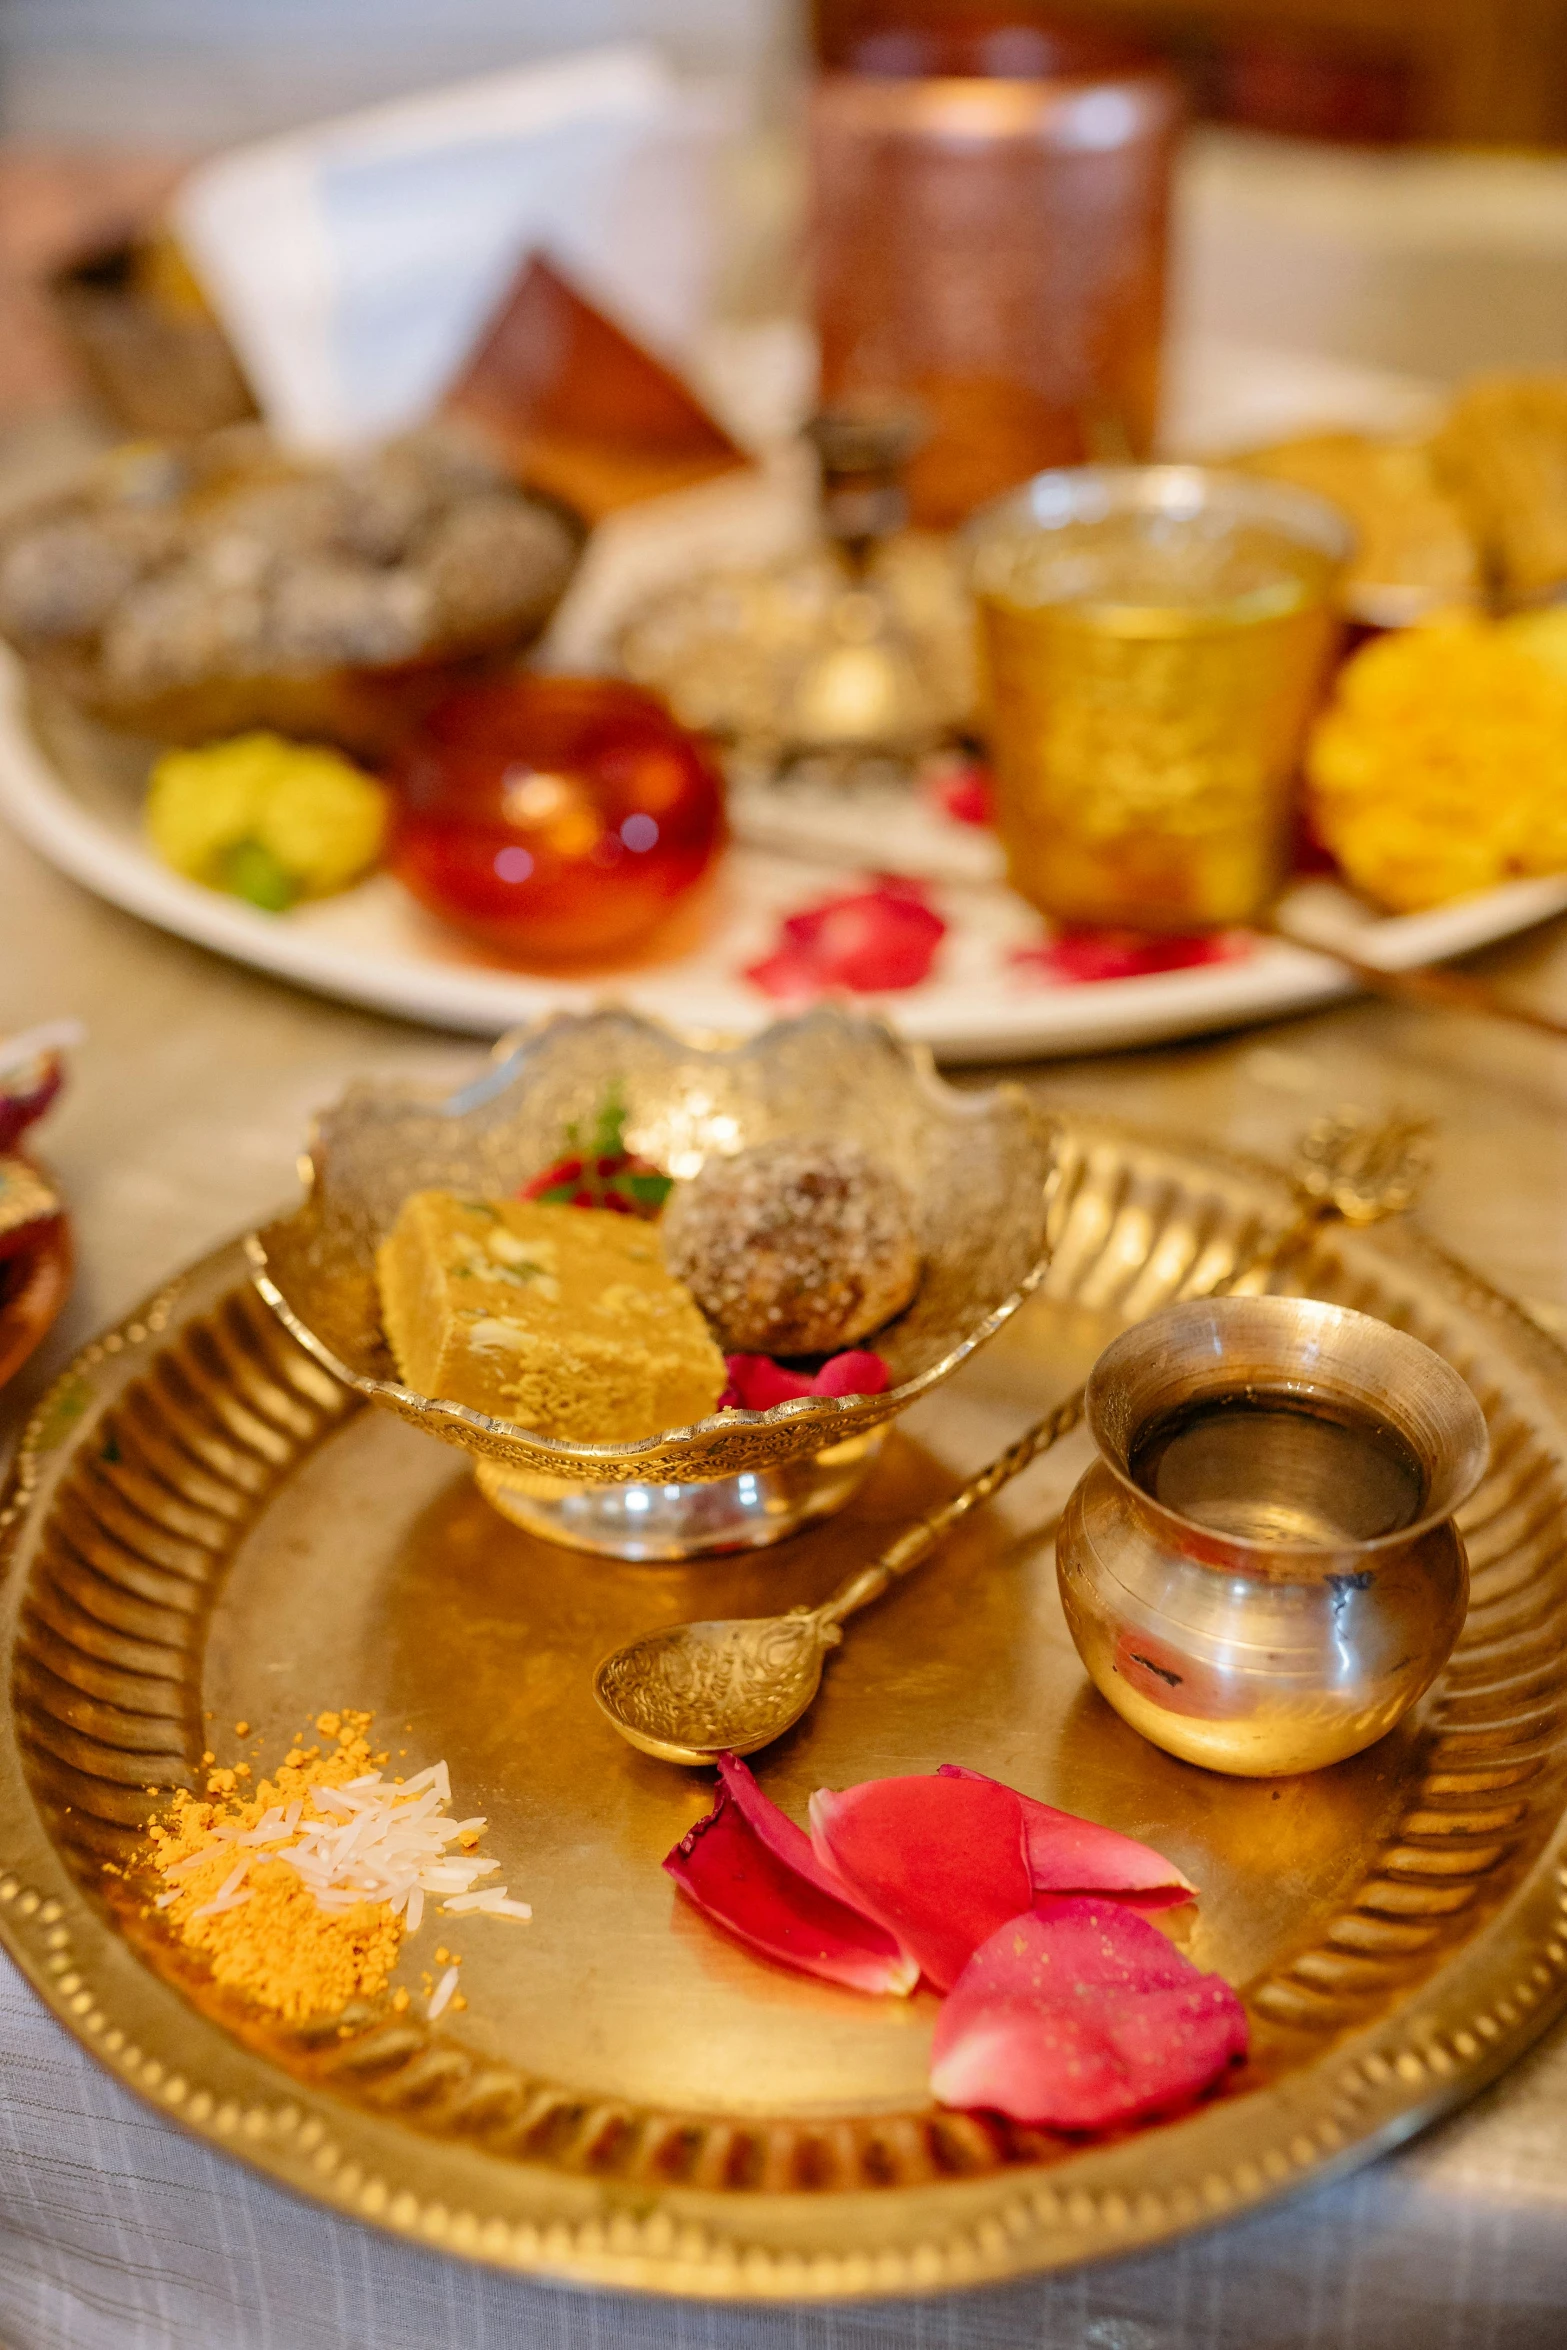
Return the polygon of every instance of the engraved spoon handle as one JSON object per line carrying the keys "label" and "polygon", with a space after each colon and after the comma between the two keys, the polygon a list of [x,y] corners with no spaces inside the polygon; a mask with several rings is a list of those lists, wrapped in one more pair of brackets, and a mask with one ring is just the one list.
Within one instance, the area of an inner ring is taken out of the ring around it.
{"label": "engraved spoon handle", "polygon": [[813,1613],[824,1631],[837,1627],[849,1615],[878,1598],[890,1584],[922,1561],[939,1541],[974,1508],[991,1497],[1040,1454],[1050,1449],[1082,1421],[1087,1390],[1080,1388],[1033,1425],[956,1493],[902,1532],[874,1562],[859,1571]]}
{"label": "engraved spoon handle", "polygon": [[1276,937],[1338,963],[1369,993],[1437,1009],[1450,1009],[1519,1025],[1559,1038],[1567,1037],[1567,1020],[1504,997],[1494,985],[1471,974],[1425,963],[1398,970],[1364,961],[1340,945],[1329,945],[1275,919],[1264,926]]}
{"label": "engraved spoon handle", "polygon": [[[838,1627],[850,1615],[879,1598],[889,1585],[918,1565],[955,1525],[1081,1424],[1086,1404],[1086,1387],[1081,1387],[1030,1427],[951,1497],[911,1525],[872,1563],[858,1571],[812,1614],[822,1633],[835,1643]],[[1338,1213],[1333,1200],[1308,1198],[1291,1224],[1269,1245],[1241,1259],[1203,1295],[1223,1296],[1249,1275],[1264,1268],[1271,1271],[1293,1254],[1319,1222]]]}

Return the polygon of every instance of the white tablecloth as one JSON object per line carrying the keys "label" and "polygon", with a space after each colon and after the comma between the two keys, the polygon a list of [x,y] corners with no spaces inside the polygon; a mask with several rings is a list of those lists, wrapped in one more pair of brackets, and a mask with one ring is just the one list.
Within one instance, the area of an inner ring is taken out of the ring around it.
{"label": "white tablecloth", "polygon": [[180,2132],[120,2088],[51,2019],[8,1963],[0,1958],[0,2338],[6,2350],[1559,2350],[1567,2340],[1567,2028],[1467,2115],[1375,2168],[1255,2218],[1128,2261],[997,2290],[917,2302],[744,2307],[570,2290],[501,2275],[414,2249],[292,2197]]}

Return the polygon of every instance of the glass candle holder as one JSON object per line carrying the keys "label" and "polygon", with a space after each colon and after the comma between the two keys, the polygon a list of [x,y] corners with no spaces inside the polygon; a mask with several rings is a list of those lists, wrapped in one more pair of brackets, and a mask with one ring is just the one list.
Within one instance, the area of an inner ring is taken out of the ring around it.
{"label": "glass candle holder", "polygon": [[997,819],[1014,888],[1062,924],[1184,931],[1245,923],[1263,911],[1285,876],[1296,757],[1336,639],[1335,587],[1354,540],[1338,509],[1304,491],[1199,467],[1091,467],[1042,474],[971,525],[983,695],[997,779]]}
{"label": "glass candle holder", "polygon": [[471,685],[441,702],[402,743],[388,771],[395,795],[388,863],[411,894],[430,911],[508,962],[538,968],[643,951],[710,870],[723,841],[722,780],[703,742],[679,726],[659,698],[618,679],[514,672]]}
{"label": "glass candle holder", "polygon": [[894,395],[917,400],[933,428],[908,469],[914,521],[946,529],[1043,466],[1147,456],[1156,422],[1170,170],[1182,105],[1173,75],[1156,63],[1092,30],[1048,27],[1000,12],[938,12],[893,1],[832,12],[812,102],[812,255],[824,398],[830,401]]}

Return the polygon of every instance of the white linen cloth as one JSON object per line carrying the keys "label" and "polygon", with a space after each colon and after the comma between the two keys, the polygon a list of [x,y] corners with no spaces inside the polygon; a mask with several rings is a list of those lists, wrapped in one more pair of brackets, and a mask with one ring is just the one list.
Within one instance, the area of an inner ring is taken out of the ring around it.
{"label": "white linen cloth", "polygon": [[1308,364],[1326,358],[1450,382],[1481,370],[1558,369],[1567,364],[1567,158],[1559,154],[1403,146],[1365,148],[1204,126],[1190,139],[1177,176],[1171,306],[1178,333],[1298,352]]}
{"label": "white linen cloth", "polygon": [[679,365],[705,319],[718,211],[708,178],[727,111],[721,90],[683,86],[649,47],[631,44],[582,53],[405,100],[231,151],[197,167],[171,206],[177,234],[246,369],[269,426],[290,444],[327,449],[364,442],[422,422],[460,366],[527,253],[548,254],[581,290],[647,346]]}
{"label": "white linen cloth", "polygon": [[1467,2114],[1416,2146],[1338,2185],[1135,2259],[990,2290],[920,2301],[759,2307],[578,2290],[502,2275],[412,2248],[291,2196],[178,2130],[115,2083],[49,2016],[6,1958],[0,1957],[0,2339],[7,2350],[1560,2350],[1567,2337],[1567,2027]]}

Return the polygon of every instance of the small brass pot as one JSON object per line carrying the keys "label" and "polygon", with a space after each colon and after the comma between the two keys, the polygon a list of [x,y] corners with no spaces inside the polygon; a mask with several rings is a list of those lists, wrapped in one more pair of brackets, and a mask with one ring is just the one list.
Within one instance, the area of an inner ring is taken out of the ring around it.
{"label": "small brass pot", "polygon": [[[1094,1685],[1134,1729],[1177,1757],[1235,1775],[1294,1774],[1346,1758],[1384,1736],[1432,1684],[1455,1644],[1467,1607],[1469,1567],[1453,1515],[1485,1473],[1489,1445],[1482,1413],[1459,1374],[1423,1344],[1371,1317],[1316,1300],[1275,1295],[1175,1302],[1120,1336],[1099,1360],[1088,1383],[1086,1417],[1100,1455],[1070,1496],[1057,1540],[1058,1579],[1069,1628]],[[1276,1407],[1226,1440],[1241,1490],[1233,1505],[1205,1498],[1200,1519],[1156,1498],[1131,1473],[1151,1434],[1203,1403]],[[1410,1486],[1413,1513],[1387,1530],[1356,1535],[1356,1495],[1323,1454],[1297,1486],[1286,1474],[1270,1489],[1270,1462],[1290,1466],[1294,1431],[1279,1406],[1307,1412],[1387,1446]]]}

